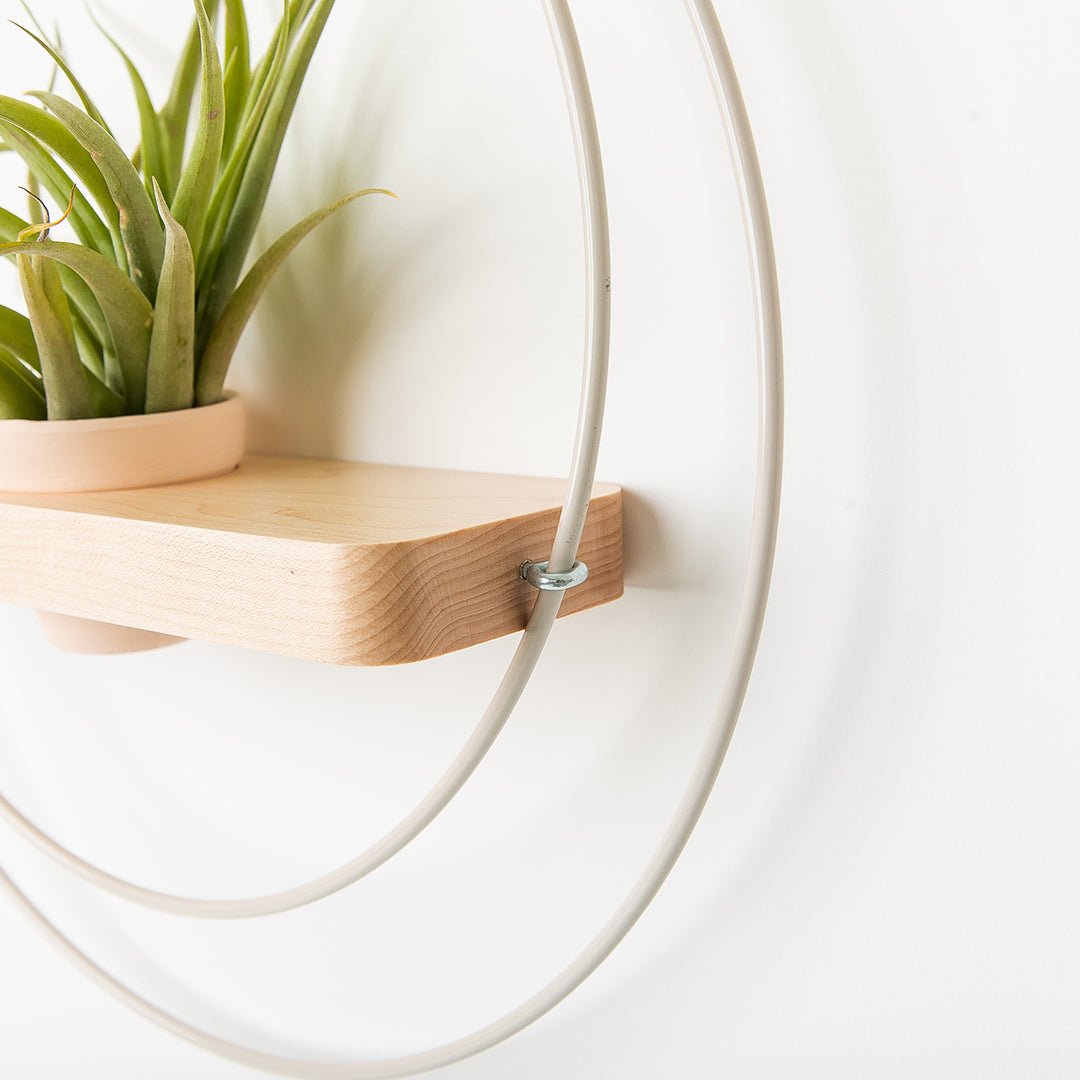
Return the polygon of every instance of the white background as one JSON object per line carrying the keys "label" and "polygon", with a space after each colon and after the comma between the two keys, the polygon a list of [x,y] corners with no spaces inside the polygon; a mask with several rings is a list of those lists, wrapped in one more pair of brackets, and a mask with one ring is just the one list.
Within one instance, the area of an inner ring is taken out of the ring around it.
{"label": "white background", "polygon": [[[744,716],[702,824],[657,902],[617,953],[572,999],[513,1041],[441,1074],[463,1080],[657,1077],[1010,1078],[1080,1074],[1077,605],[1078,133],[1080,9],[1065,0],[762,1],[719,6],[754,125],[774,219],[785,318],[788,412],[784,507],[772,602]],[[687,779],[721,679],[745,555],[754,455],[754,359],[745,256],[726,148],[688,22],[676,0],[575,0],[608,166],[615,269],[613,377],[601,477],[626,487],[628,593],[619,603],[561,622],[522,707],[466,791],[407,853],[343,895],[274,920],[208,925],[145,912],[91,892],[0,831],[1,862],[50,915],[121,978],[214,1032],[292,1054],[363,1059],[424,1048],[479,1027],[529,996],[573,956],[617,905],[654,847]],[[306,244],[262,305],[231,379],[252,404],[254,448],[313,455],[560,476],[568,465],[581,349],[582,265],[573,159],[558,79],[538,3],[340,3],[318,55],[275,184],[261,242],[331,196],[369,184],[395,188],[401,201],[368,200]],[[31,612],[3,608],[0,789],[61,840],[122,876],[182,893],[227,897],[282,888],[344,861],[395,822],[441,773],[479,716],[515,643],[506,640],[406,669],[340,670],[197,643],[111,660],[64,657],[46,646]],[[205,1055],[133,1016],[67,967],[7,903],[0,906],[0,1074],[7,1080],[232,1080],[252,1073]],[[185,5],[112,0],[106,20],[143,66],[159,99],[189,14]],[[135,139],[123,72],[74,3],[41,0],[102,107]],[[14,28],[3,29],[3,91],[43,85],[49,68]],[[0,200],[20,210],[17,171],[6,169]],[[261,43],[277,5],[252,0]]]}

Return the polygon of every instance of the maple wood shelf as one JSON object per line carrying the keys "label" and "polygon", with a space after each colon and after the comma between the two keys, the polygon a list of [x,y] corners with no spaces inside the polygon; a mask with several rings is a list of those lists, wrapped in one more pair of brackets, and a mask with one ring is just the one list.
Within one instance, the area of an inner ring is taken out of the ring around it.
{"label": "maple wood shelf", "polygon": [[[122,491],[53,495],[0,493],[0,600],[100,621],[337,664],[374,665],[404,663],[437,656],[523,629],[537,592],[518,575],[522,561],[547,559],[563,498],[565,481],[341,462],[249,455],[233,473],[213,479]],[[588,581],[567,591],[560,614],[569,614],[618,598],[622,592],[621,490],[613,485],[595,485],[579,557],[591,568]]]}

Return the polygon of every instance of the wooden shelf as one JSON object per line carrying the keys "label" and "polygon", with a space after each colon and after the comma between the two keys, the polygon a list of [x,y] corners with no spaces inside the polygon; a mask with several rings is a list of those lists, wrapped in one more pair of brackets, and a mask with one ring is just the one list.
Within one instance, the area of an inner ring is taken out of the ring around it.
{"label": "wooden shelf", "polygon": [[[208,480],[113,492],[53,495],[0,494],[0,600],[122,625],[337,664],[374,665],[404,663],[440,655],[523,629],[536,592],[518,576],[522,561],[546,559],[554,534],[566,483],[555,480],[249,455],[234,473]],[[622,592],[621,490],[598,483],[593,492],[580,558],[590,566],[590,578],[564,596],[563,615],[618,598]]]}

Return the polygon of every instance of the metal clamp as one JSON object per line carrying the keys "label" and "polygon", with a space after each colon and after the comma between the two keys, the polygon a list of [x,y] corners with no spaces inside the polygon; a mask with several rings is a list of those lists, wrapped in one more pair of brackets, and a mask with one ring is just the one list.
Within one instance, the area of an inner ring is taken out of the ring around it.
{"label": "metal clamp", "polygon": [[548,561],[540,562],[525,561],[521,566],[520,577],[539,590],[550,591],[564,591],[585,581],[589,573],[587,565],[579,561],[575,561],[571,569],[562,573],[548,573]]}

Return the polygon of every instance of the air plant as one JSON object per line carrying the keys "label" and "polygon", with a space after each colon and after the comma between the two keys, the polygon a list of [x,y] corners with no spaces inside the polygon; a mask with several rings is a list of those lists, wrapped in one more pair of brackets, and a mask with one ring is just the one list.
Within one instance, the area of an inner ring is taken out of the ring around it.
{"label": "air plant", "polygon": [[[55,41],[23,27],[70,81],[79,105],[47,90],[30,93],[37,103],[0,95],[0,147],[18,154],[28,168],[33,196],[43,209],[27,220],[0,207],[0,255],[14,256],[26,306],[24,315],[0,304],[0,418],[69,419],[177,410],[220,401],[227,369],[241,333],[272,275],[292,250],[314,227],[357,197],[383,188],[353,192],[304,218],[271,244],[240,279],[298,92],[335,0],[288,0],[264,56],[252,65],[243,0],[224,0],[224,64],[213,29],[219,0],[194,0],[195,17],[166,102],[156,111],[141,75],[123,49],[106,33],[128,70],[139,115],[141,143],[132,157],[122,149]],[[47,200],[62,208],[79,243],[52,241]]]}

